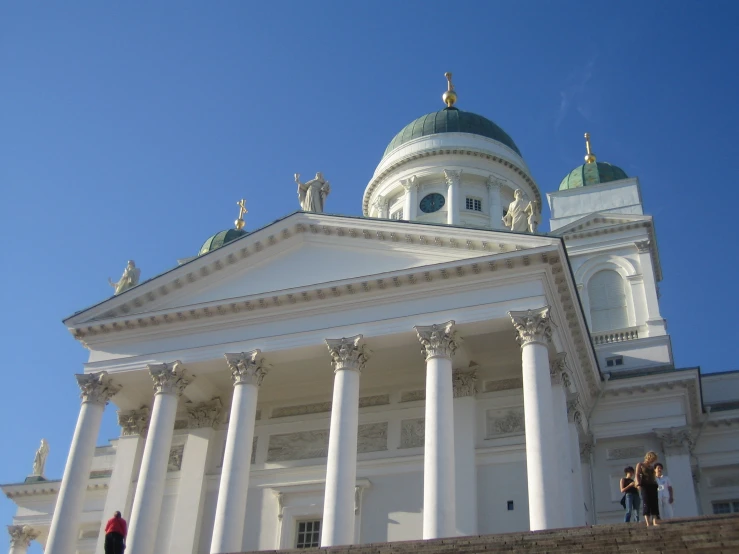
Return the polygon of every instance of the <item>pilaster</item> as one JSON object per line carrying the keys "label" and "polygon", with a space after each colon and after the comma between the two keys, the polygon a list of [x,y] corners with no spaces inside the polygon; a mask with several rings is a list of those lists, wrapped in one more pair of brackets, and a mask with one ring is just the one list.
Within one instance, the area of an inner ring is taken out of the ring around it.
{"label": "pilaster", "polygon": [[493,229],[503,229],[504,227],[502,220],[503,214],[501,199],[501,186],[505,184],[505,181],[491,174],[486,181],[486,185],[488,190],[490,219],[490,227]]}
{"label": "pilaster", "polygon": [[477,372],[457,369],[452,372],[453,383],[455,467],[455,476],[457,508],[456,513],[456,531],[459,536],[477,535],[477,476],[475,455],[477,418],[476,414]]}
{"label": "pilaster", "polygon": [[694,443],[694,437],[689,427],[682,427],[678,428],[654,429],[655,434],[661,443],[663,452],[665,456],[664,463],[665,474],[670,478],[675,492],[674,513],[675,517],[685,517],[698,515],[698,506],[690,460],[690,456]]}

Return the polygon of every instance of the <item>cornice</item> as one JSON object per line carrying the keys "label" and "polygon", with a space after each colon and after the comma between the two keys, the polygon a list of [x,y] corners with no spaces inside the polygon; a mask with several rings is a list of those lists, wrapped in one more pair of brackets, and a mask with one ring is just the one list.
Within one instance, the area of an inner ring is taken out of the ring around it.
{"label": "cornice", "polygon": [[688,376],[680,375],[675,379],[671,379],[669,374],[662,373],[658,375],[659,380],[652,379],[646,380],[640,383],[628,384],[624,381],[609,381],[609,387],[604,391],[604,396],[609,397],[617,397],[621,395],[647,394],[667,390],[686,390],[691,418],[695,422],[699,421],[702,410],[697,374]]}
{"label": "cornice", "polygon": [[[645,228],[649,238],[646,247],[652,258],[655,271],[655,277],[658,282],[662,280],[662,273],[653,222],[650,216],[641,216],[637,219],[631,219],[627,217],[607,216],[601,215],[586,220],[579,224],[563,231],[559,230],[552,233],[552,235],[561,236],[567,242],[574,240],[621,232],[634,229]],[[592,228],[595,224],[602,226]],[[645,241],[639,241],[640,245]]]}
{"label": "cornice", "polygon": [[297,212],[203,256],[197,257],[115,297],[110,298],[92,307],[72,315],[64,321],[71,330],[84,327],[87,321],[109,319],[127,315],[132,317],[148,305],[191,284],[251,259],[301,234],[309,235],[315,239],[339,237],[361,241],[368,240],[389,243],[399,249],[411,248],[415,250],[419,248],[439,251],[459,249],[486,252],[506,252],[541,246],[543,241],[551,244],[552,238],[497,230],[493,231],[436,224],[382,220]]}
{"label": "cornice", "polygon": [[[453,228],[457,233],[450,235],[447,228],[439,226],[412,226],[406,233],[396,232],[395,227],[403,228],[403,223],[390,224],[391,230],[371,230],[337,225],[321,225],[298,222],[289,228],[283,228],[278,235],[270,234],[265,241],[259,240],[211,259],[209,263],[189,268],[189,272],[173,272],[168,282],[164,279],[168,274],[161,276],[161,284],[137,296],[133,296],[86,322],[73,323],[68,321],[69,330],[78,340],[97,335],[160,326],[171,326],[201,318],[216,319],[244,311],[265,310],[327,300],[345,295],[361,294],[393,287],[429,282],[437,278],[444,279],[463,277],[467,272],[480,273],[484,264],[493,271],[524,267],[532,264],[529,256],[536,257],[537,250],[557,248],[552,243],[527,247],[526,243],[532,244],[531,237],[511,236],[522,240],[499,242],[502,236],[490,237],[499,241],[482,240],[479,235],[494,233]],[[295,288],[172,309],[158,310],[144,313],[138,310],[172,291],[221,271],[256,254],[278,245],[282,241],[301,233],[351,238],[360,241],[367,240],[425,247],[431,250],[462,250],[473,251],[479,256],[398,271]],[[540,242],[552,240],[537,236]],[[496,254],[496,260],[487,259]],[[417,231],[432,231],[423,234]]]}
{"label": "cornice", "polygon": [[[2,489],[8,499],[12,499],[35,496],[57,495],[61,486],[61,480],[56,480],[52,481],[42,481],[31,484],[22,484],[3,485]],[[106,490],[109,485],[109,478],[98,478],[88,482],[86,489],[87,491]]]}
{"label": "cornice", "polygon": [[[492,161],[510,169],[524,179],[533,191],[540,206],[542,202],[541,194],[535,182],[529,175],[526,169],[508,159],[490,153],[481,148],[467,147],[452,148],[445,146],[439,146],[426,149],[405,156],[388,166],[381,172],[373,176],[364,193],[362,210],[366,217],[369,213],[369,200],[377,186],[391,173],[395,171],[400,167],[415,160],[440,155],[461,155],[482,158]],[[496,141],[513,155],[520,157],[507,147]],[[405,147],[408,143],[400,147]]]}

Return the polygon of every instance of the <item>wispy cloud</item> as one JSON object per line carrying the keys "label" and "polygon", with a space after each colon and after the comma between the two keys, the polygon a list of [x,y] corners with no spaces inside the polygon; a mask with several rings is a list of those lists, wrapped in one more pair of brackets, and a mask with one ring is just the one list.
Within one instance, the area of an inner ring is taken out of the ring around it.
{"label": "wispy cloud", "polygon": [[567,79],[565,85],[564,89],[560,91],[560,102],[558,111],[555,120],[555,129],[558,129],[573,106],[585,119],[590,120],[593,118],[592,107],[588,103],[583,101],[586,88],[593,75],[596,61],[598,56],[595,52],[584,67],[573,71]]}

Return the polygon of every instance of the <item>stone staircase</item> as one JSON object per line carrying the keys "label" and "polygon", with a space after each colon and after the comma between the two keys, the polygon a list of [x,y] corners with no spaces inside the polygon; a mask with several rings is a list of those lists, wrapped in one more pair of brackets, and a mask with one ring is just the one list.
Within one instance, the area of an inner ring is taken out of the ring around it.
{"label": "stone staircase", "polygon": [[284,554],[296,554],[304,552],[319,552],[329,554],[412,554],[501,553],[505,552],[601,554],[612,553],[666,553],[680,552],[721,554],[739,554],[739,515],[680,518],[664,522],[660,526],[647,528],[643,523],[601,525],[566,529],[504,534],[461,537],[423,541],[409,541],[358,545],[339,547],[269,551]]}

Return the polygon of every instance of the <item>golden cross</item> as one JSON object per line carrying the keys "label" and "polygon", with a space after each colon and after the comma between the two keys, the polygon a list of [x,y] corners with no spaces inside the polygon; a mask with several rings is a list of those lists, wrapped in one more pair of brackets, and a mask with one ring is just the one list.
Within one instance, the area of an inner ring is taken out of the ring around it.
{"label": "golden cross", "polygon": [[243,219],[243,214],[244,216],[248,212],[245,206],[245,199],[241,199],[237,204],[240,208],[239,215],[239,219]]}

